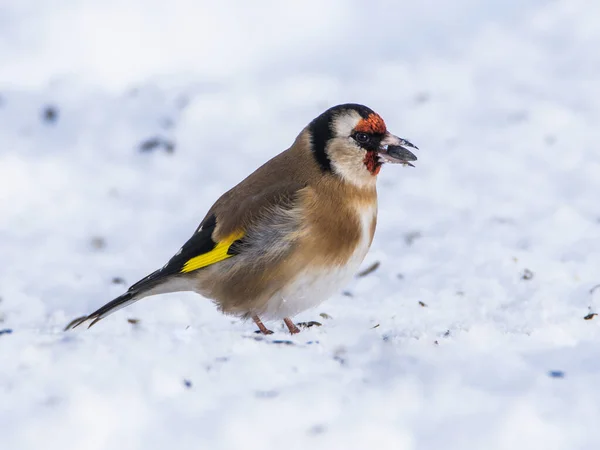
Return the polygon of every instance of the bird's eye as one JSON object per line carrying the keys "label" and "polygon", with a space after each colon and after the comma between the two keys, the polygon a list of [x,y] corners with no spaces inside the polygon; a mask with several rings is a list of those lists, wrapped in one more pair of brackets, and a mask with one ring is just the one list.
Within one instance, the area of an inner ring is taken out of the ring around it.
{"label": "bird's eye", "polygon": [[354,137],[356,141],[362,144],[363,144],[367,143],[370,139],[370,137],[367,133],[359,132],[357,133],[356,133]]}

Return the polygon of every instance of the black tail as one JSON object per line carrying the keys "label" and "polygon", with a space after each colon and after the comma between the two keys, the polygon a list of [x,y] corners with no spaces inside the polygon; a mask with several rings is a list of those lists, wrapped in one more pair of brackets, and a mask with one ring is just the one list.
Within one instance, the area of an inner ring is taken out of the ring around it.
{"label": "black tail", "polygon": [[88,328],[107,316],[149,295],[153,295],[161,293],[172,292],[183,289],[171,288],[169,282],[170,274],[163,271],[163,269],[160,269],[142,279],[130,287],[127,292],[106,304],[90,315],[81,317],[73,320],[65,327],[65,331],[76,327],[87,321],[91,321]]}
{"label": "black tail", "polygon": [[135,295],[137,291],[131,291],[131,290],[111,301],[89,315],[78,318],[73,320],[65,327],[65,331],[75,328],[85,322],[90,320],[93,321],[89,324],[88,328],[92,326],[100,320],[116,311],[136,301]]}

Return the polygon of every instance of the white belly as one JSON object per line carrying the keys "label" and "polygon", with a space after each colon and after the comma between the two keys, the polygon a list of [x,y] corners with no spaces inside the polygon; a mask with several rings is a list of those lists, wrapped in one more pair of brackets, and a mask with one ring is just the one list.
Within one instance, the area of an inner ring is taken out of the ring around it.
{"label": "white belly", "polygon": [[333,266],[326,268],[309,268],[299,273],[295,280],[278,293],[267,302],[265,310],[258,315],[267,320],[277,320],[293,316],[303,311],[317,306],[324,301],[341,290],[357,271],[368,251],[371,241],[371,227],[377,212],[376,206],[359,211],[361,219],[361,239],[354,252],[345,265],[341,266]]}

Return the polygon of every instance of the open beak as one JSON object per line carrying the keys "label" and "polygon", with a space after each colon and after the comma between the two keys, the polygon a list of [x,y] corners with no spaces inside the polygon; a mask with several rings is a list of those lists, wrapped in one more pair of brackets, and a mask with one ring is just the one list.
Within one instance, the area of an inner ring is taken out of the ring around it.
{"label": "open beak", "polygon": [[418,150],[418,148],[410,142],[406,140],[393,135],[388,132],[385,137],[382,139],[378,153],[382,161],[390,163],[398,163],[414,167],[414,165],[410,163],[418,159],[407,147]]}

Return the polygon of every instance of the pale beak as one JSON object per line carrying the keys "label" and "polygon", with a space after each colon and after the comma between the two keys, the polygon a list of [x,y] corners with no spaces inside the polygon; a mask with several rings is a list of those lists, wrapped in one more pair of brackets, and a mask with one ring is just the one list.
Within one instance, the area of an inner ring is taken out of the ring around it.
{"label": "pale beak", "polygon": [[417,160],[417,157],[409,150],[405,147],[413,148],[418,150],[418,148],[410,142],[406,140],[393,135],[388,132],[385,137],[382,139],[378,153],[384,162],[393,163],[398,163],[414,167],[414,165],[410,163]]}

